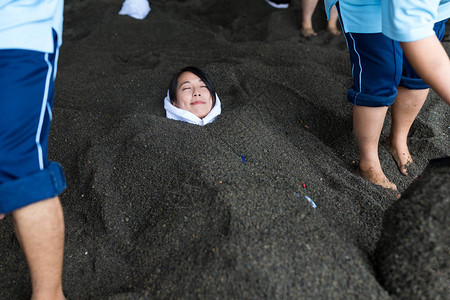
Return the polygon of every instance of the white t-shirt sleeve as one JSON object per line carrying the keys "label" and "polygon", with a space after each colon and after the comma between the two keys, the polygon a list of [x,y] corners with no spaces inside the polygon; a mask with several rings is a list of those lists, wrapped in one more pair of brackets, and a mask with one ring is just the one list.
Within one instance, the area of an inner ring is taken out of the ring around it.
{"label": "white t-shirt sleeve", "polygon": [[438,12],[440,1],[438,0],[382,0],[382,32],[390,38],[402,42],[409,42],[419,40],[434,35],[435,33],[433,29],[434,25],[438,20]]}

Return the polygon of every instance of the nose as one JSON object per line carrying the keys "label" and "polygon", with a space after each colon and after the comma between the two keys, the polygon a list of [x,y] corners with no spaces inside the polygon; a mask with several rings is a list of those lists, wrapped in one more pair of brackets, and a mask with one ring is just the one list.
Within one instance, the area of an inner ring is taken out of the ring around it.
{"label": "nose", "polygon": [[194,91],[193,97],[194,96],[201,96],[200,92],[201,91],[195,88]]}

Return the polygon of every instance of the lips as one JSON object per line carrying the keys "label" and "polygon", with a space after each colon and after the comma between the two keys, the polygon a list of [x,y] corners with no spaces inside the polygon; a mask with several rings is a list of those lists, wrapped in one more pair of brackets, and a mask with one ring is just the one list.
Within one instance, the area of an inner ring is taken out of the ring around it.
{"label": "lips", "polygon": [[205,102],[203,101],[195,101],[190,104],[192,105],[198,105],[205,104]]}

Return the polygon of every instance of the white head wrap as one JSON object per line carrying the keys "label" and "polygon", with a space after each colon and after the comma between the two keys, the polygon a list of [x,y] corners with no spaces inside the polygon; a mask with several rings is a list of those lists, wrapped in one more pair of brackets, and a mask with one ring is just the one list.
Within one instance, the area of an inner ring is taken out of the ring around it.
{"label": "white head wrap", "polygon": [[164,107],[166,111],[166,117],[170,119],[187,122],[193,124],[200,125],[198,126],[203,126],[210,123],[214,121],[217,116],[221,114],[221,103],[219,98],[217,94],[215,94],[216,98],[214,107],[212,109],[208,114],[208,115],[201,119],[194,114],[188,111],[175,107],[171,102],[169,94],[169,90],[164,100]]}

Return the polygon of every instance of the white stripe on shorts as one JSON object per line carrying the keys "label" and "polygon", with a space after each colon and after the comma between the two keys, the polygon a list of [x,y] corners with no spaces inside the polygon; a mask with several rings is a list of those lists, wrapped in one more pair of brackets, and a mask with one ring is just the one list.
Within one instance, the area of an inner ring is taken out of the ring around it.
{"label": "white stripe on shorts", "polygon": [[35,140],[37,148],[38,153],[38,157],[40,170],[44,170],[44,161],[41,143],[40,142],[40,138],[43,124],[44,120],[45,110],[46,112],[49,90],[50,85],[52,78],[51,79],[52,70],[52,66],[48,59],[48,53],[45,53],[45,57],[44,57],[46,64],[47,62],[48,70],[46,78],[45,87],[43,98],[42,101],[40,117]]}
{"label": "white stripe on shorts", "polygon": [[[356,96],[360,93],[362,93],[362,71],[363,71],[362,67],[360,54],[358,52],[356,48],[356,43],[351,33],[349,33],[349,35],[351,38],[353,42],[353,48],[358,57],[358,62],[360,70],[359,73],[359,91],[355,97],[355,103],[356,101]],[[353,72],[353,66],[352,68],[352,74]]]}

